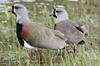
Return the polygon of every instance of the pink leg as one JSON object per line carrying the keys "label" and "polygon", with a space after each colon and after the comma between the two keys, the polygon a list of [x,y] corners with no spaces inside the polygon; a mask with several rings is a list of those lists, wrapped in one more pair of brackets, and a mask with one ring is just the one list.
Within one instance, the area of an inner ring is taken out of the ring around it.
{"label": "pink leg", "polygon": [[68,53],[68,47],[65,47],[65,49]]}
{"label": "pink leg", "polygon": [[44,60],[43,55],[42,56],[43,52],[41,50],[37,50],[38,56],[39,54],[40,64],[43,64]]}
{"label": "pink leg", "polygon": [[32,60],[33,54],[32,50],[29,54],[30,59]]}
{"label": "pink leg", "polygon": [[74,45],[73,49],[74,53],[75,53],[77,49],[76,48]]}
{"label": "pink leg", "polygon": [[41,56],[42,56],[42,54],[43,52],[39,50],[37,50],[38,55]]}

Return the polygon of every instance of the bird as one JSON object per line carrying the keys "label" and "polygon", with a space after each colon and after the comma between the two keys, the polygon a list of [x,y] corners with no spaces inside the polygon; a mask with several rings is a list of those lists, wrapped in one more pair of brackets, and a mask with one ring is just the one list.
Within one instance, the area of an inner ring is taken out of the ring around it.
{"label": "bird", "polygon": [[16,32],[17,38],[21,46],[26,48],[30,50],[33,50],[35,48],[51,49],[64,49],[62,48],[66,47],[66,42],[64,41],[68,40],[63,36],[65,35],[58,30],[55,30],[51,29],[40,23],[35,22],[31,21],[31,20],[28,16],[28,11],[26,7],[24,5],[20,4],[15,4],[13,5],[12,6],[12,10],[9,10],[9,12],[13,12],[11,13],[15,14],[16,18]]}
{"label": "bird", "polygon": [[[85,34],[87,34],[87,30],[84,25],[77,24],[76,22],[72,21],[69,20],[68,15],[68,14],[64,8],[55,8],[52,13],[52,14],[49,15],[52,16],[56,18],[55,23],[54,29],[57,30],[61,31],[61,32],[64,34],[65,38],[69,39],[66,41],[67,44],[74,45],[78,44],[81,45],[85,44]],[[76,48],[74,47],[73,49],[75,53],[76,49]]]}

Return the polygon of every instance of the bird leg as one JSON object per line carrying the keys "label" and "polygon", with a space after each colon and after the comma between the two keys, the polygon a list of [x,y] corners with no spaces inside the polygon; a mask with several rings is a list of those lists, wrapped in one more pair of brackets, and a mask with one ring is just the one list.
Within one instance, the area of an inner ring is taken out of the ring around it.
{"label": "bird leg", "polygon": [[73,50],[75,54],[77,49],[74,44],[73,49]]}
{"label": "bird leg", "polygon": [[37,52],[39,56],[40,60],[40,64],[43,64],[43,58],[42,54],[43,52],[39,50],[37,50]]}
{"label": "bird leg", "polygon": [[30,50],[29,56],[32,61],[33,54],[32,50],[31,52]]}
{"label": "bird leg", "polygon": [[42,51],[38,50],[37,51],[38,55],[41,56],[42,56]]}
{"label": "bird leg", "polygon": [[69,50],[68,45],[66,48],[65,46],[65,51],[68,52],[69,52]]}
{"label": "bird leg", "polygon": [[69,47],[68,43],[67,46],[66,45],[65,49],[68,53],[69,50],[68,47]]}

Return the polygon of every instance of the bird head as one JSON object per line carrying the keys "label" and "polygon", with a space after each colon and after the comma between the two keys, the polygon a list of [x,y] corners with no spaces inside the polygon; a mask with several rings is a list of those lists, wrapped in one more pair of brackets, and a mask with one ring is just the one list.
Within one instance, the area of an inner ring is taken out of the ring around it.
{"label": "bird head", "polygon": [[15,4],[12,6],[12,10],[8,12],[11,12],[16,15],[27,15],[28,11],[27,11],[26,7],[20,4]]}
{"label": "bird head", "polygon": [[28,18],[28,12],[25,6],[20,4],[15,4],[12,6],[12,10],[7,12],[11,12],[17,16],[16,22],[18,22],[20,19],[22,23],[23,20],[27,20]]}
{"label": "bird head", "polygon": [[61,16],[67,16],[66,19],[68,16],[68,14],[64,8],[56,8],[52,11],[54,12],[49,16],[55,16],[53,17],[57,18]]}
{"label": "bird head", "polygon": [[61,21],[68,20],[68,14],[64,8],[55,8],[50,16],[52,16],[58,19],[55,20],[57,21],[55,22]]}

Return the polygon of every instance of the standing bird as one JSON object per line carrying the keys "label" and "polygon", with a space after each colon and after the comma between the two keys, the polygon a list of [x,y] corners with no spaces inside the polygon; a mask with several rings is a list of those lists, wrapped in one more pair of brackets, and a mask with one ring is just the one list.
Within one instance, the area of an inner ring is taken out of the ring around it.
{"label": "standing bird", "polygon": [[28,49],[32,49],[31,50],[35,48],[33,47],[37,48],[52,49],[61,49],[65,47],[66,45],[66,41],[65,43],[66,39],[64,38],[64,34],[63,34],[59,31],[58,30],[54,30],[50,29],[43,25],[39,23],[33,22],[29,19],[28,15],[28,11],[27,11],[26,7],[20,4],[15,4],[12,6],[12,10],[8,12],[11,12],[16,15],[16,32],[18,40],[21,45],[22,46]]}
{"label": "standing bird", "polygon": [[[54,16],[56,18],[55,23],[54,29],[57,30],[61,31],[65,36],[65,38],[69,38],[68,39],[66,42],[66,43],[71,44],[81,44],[81,45],[85,44],[85,33],[87,33],[85,27],[82,25],[80,25],[74,22],[69,21],[68,19],[68,15],[66,11],[62,8],[58,8],[54,9],[53,13],[49,16]],[[76,48],[74,47],[73,49],[75,53],[76,49]]]}

